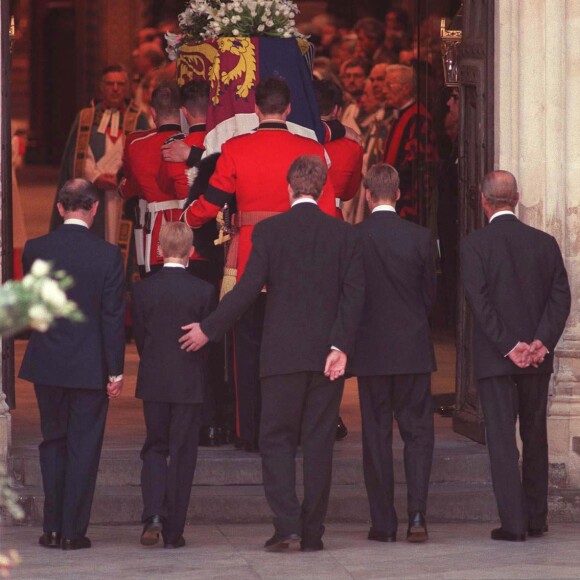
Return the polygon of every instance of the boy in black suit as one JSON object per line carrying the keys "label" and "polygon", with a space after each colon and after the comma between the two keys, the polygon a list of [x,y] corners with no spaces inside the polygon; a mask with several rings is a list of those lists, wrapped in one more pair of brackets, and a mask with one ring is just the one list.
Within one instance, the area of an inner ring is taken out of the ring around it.
{"label": "boy in black suit", "polygon": [[164,260],[164,266],[159,272],[137,284],[134,289],[133,304],[134,335],[141,359],[138,372],[136,397],[142,399],[147,433],[141,456],[143,462],[141,480],[144,505],[143,519],[145,523],[140,544],[147,546],[155,545],[162,533],[165,548],[179,548],[185,545],[183,534],[196,463],[203,395],[207,378],[207,358],[205,352],[188,353],[180,349],[178,341],[182,325],[191,320],[202,320],[211,312],[215,304],[214,288],[210,285],[185,271],[192,248],[192,233],[189,227],[179,221],[163,225],[160,234],[160,247]]}
{"label": "boy in black suit", "polygon": [[398,520],[394,504],[394,479],[392,445],[393,418],[397,421],[404,444],[404,461],[407,485],[408,541],[422,542],[428,539],[426,520],[428,488],[434,445],[434,434],[431,392],[431,374],[436,368],[429,324],[429,315],[434,301],[436,280],[430,231],[398,216],[394,208],[400,196],[398,172],[391,166],[381,163],[373,166],[365,177],[366,199],[372,214],[356,227],[361,235],[365,273],[365,302],[353,359],[352,372],[357,375],[362,419],[364,476],[370,506],[372,526],[368,534],[369,541],[396,542]]}

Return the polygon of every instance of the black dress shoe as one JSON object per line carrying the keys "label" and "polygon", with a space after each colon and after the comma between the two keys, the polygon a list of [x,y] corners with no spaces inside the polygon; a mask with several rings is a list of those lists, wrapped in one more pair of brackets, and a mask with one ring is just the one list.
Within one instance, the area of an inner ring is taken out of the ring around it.
{"label": "black dress shoe", "polygon": [[528,527],[528,531],[527,533],[528,537],[541,537],[546,533],[549,531],[548,525],[544,523],[544,525],[538,528],[530,527]]}
{"label": "black dress shoe", "polygon": [[414,543],[419,543],[427,541],[428,537],[425,515],[421,512],[417,512],[409,516],[409,522],[407,532],[407,541]]}
{"label": "black dress shoe", "polygon": [[91,548],[91,542],[89,538],[85,536],[77,539],[71,539],[63,538],[61,544],[61,548],[64,550],[75,550]]}
{"label": "black dress shoe", "polygon": [[200,429],[199,442],[199,446],[206,447],[216,447],[221,445],[220,433],[218,427],[213,426],[204,426]]}
{"label": "black dress shoe", "polygon": [[168,542],[164,543],[164,548],[167,549],[176,549],[184,547],[186,544],[186,542],[183,536],[181,535],[176,541],[172,542]]}
{"label": "black dress shoe", "polygon": [[300,541],[300,537],[296,534],[292,534],[281,536],[275,533],[270,539],[265,542],[264,546],[265,550],[269,551],[274,552],[285,550],[289,548],[290,544],[296,543]]}
{"label": "black dress shoe", "polygon": [[517,534],[509,532],[504,530],[500,527],[492,530],[491,535],[491,539],[495,540],[515,542],[522,542],[526,540],[526,534]]}
{"label": "black dress shoe", "polygon": [[341,417],[339,417],[338,420],[337,428],[336,433],[336,440],[339,441],[344,439],[348,434],[348,430],[343,421]]}
{"label": "black dress shoe", "polygon": [[159,540],[160,535],[163,529],[163,525],[162,518],[158,515],[154,515],[146,520],[140,539],[140,543],[145,546],[152,546],[157,544]]}
{"label": "black dress shoe", "polygon": [[61,534],[57,532],[44,532],[39,538],[39,544],[44,547],[49,548],[59,548],[61,544]]}
{"label": "black dress shoe", "polygon": [[303,541],[300,542],[300,550],[303,552],[313,552],[320,551],[324,549],[324,545],[322,539],[317,539],[319,540]]}
{"label": "black dress shoe", "polygon": [[396,542],[396,533],[387,533],[378,531],[371,528],[368,533],[368,540],[383,542],[390,542],[388,543]]}

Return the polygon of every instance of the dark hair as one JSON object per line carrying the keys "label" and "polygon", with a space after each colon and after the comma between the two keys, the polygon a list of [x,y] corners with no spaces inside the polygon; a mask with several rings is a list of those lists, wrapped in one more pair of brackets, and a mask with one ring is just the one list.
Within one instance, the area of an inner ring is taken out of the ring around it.
{"label": "dark hair", "polygon": [[303,155],[294,160],[289,169],[287,175],[287,180],[292,188],[295,198],[304,195],[308,195],[317,200],[320,196],[324,185],[327,179],[327,170],[326,165],[320,157],[309,155]]}
{"label": "dark hair", "polygon": [[101,74],[101,78],[110,73],[124,73],[128,74],[126,69],[123,65],[119,64],[111,64],[113,65],[109,65],[102,69]]}
{"label": "dark hair", "polygon": [[375,202],[381,200],[395,202],[400,183],[399,174],[395,168],[385,163],[379,163],[374,165],[368,170],[363,182],[364,187],[370,192],[371,198]]}
{"label": "dark hair", "polygon": [[151,107],[154,108],[158,116],[163,117],[174,115],[178,113],[181,102],[179,90],[177,84],[173,81],[167,81],[162,83],[153,91],[151,101]]}
{"label": "dark hair", "polygon": [[357,33],[362,29],[368,38],[374,40],[378,44],[383,44],[385,37],[385,25],[380,21],[371,17],[367,17],[361,19],[355,23],[354,32]]}
{"label": "dark hair", "polygon": [[336,106],[342,108],[344,103],[343,92],[340,86],[331,80],[321,79],[323,80],[314,79],[313,82],[315,93],[321,115],[325,116],[331,114]]}
{"label": "dark hair", "polygon": [[281,77],[271,77],[264,80],[260,81],[256,87],[255,95],[256,105],[263,114],[280,114],[284,112],[290,103],[290,89],[287,83]]}
{"label": "dark hair", "polygon": [[99,199],[99,194],[96,186],[92,183],[84,179],[78,178],[66,181],[58,193],[57,198],[57,202],[61,204],[65,212],[82,210],[89,211],[92,207]]}
{"label": "dark hair", "polygon": [[210,86],[207,81],[198,79],[199,80],[193,80],[182,86],[180,90],[181,100],[181,104],[192,114],[196,113],[205,114],[207,110],[210,90]]}

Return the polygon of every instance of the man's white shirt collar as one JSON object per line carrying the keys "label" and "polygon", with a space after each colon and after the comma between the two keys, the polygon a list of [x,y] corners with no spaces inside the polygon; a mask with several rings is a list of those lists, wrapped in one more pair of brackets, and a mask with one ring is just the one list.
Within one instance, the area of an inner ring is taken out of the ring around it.
{"label": "man's white shirt collar", "polygon": [[314,199],[306,197],[302,197],[292,202],[291,208],[292,207],[299,204],[304,203],[310,203],[316,205],[317,205],[317,203]]}
{"label": "man's white shirt collar", "polygon": [[64,221],[65,226],[66,225],[78,225],[83,226],[88,229],[88,225],[85,221],[78,219],[74,218],[70,218]]}
{"label": "man's white shirt collar", "polygon": [[170,268],[180,268],[184,269],[186,268],[185,265],[179,263],[171,262],[166,262],[168,263],[164,263],[163,267]]}
{"label": "man's white shirt collar", "polygon": [[373,209],[371,213],[379,212],[383,211],[387,211],[396,213],[396,210],[394,206],[387,204],[380,204],[382,205],[378,205],[374,208]]}
{"label": "man's white shirt collar", "polygon": [[497,217],[499,217],[503,215],[511,215],[515,217],[516,217],[514,212],[509,210],[502,210],[495,213],[490,217],[489,222],[490,223]]}

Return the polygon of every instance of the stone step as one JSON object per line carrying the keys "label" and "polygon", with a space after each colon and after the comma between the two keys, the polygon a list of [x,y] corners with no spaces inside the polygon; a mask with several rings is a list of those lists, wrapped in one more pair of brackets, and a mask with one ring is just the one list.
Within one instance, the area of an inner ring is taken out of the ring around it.
{"label": "stone step", "polygon": [[[262,523],[271,521],[271,513],[265,500],[262,485],[237,486],[201,486],[193,485],[188,520],[192,523]],[[430,489],[428,519],[433,522],[474,521],[490,521],[496,519],[495,503],[490,484],[433,484]],[[142,502],[140,487],[126,487],[108,486],[96,490],[90,522],[97,524],[132,524],[141,522]],[[327,518],[328,522],[342,522],[363,523],[369,521],[369,510],[364,485],[333,485]],[[20,489],[19,493],[26,515],[22,523],[28,525],[38,525],[42,523],[43,493],[40,487],[25,487]],[[396,488],[396,508],[402,522],[406,517],[406,486],[398,484]],[[302,497],[302,488],[298,486],[298,496]]]}
{"label": "stone step", "polygon": [[[238,486],[199,486],[193,485],[187,522],[196,524],[239,523],[263,523],[271,521],[271,514],[264,497],[263,489],[261,485]],[[491,484],[456,483],[452,484],[431,484],[429,493],[428,522],[471,522],[498,521],[496,506]],[[135,524],[141,522],[142,502],[140,488],[110,486],[96,490],[90,522],[96,524]],[[370,521],[368,504],[364,486],[354,485],[333,485],[331,493],[327,518],[327,522],[366,523]],[[580,490],[551,488],[549,495],[549,520],[554,522],[580,523]],[[19,490],[20,502],[25,512],[25,518],[17,523],[27,525],[42,525],[43,493],[40,487],[24,487]],[[398,484],[395,491],[395,505],[401,522],[406,521],[406,486]],[[302,497],[303,489],[298,486],[298,497]]]}
{"label": "stone step", "polygon": [[[210,449],[204,448],[200,449],[195,478],[195,485],[261,485],[261,461],[258,454],[250,454],[235,450],[231,446]],[[460,447],[451,445],[436,447],[434,457],[431,479],[432,483],[462,482],[467,483],[490,483],[490,477],[488,456],[484,447],[473,444]],[[97,486],[140,486],[141,463],[138,448],[133,449],[112,449],[104,450],[101,458]],[[334,456],[333,485],[363,485],[362,459],[360,449],[353,445],[342,447],[338,445]],[[12,461],[15,478],[18,483],[28,486],[42,486],[42,481],[37,449],[32,447],[13,450]],[[401,448],[394,448],[395,479],[397,483],[404,483],[405,479],[403,461],[403,452]],[[297,481],[302,479],[302,461],[299,453],[297,464]]]}

